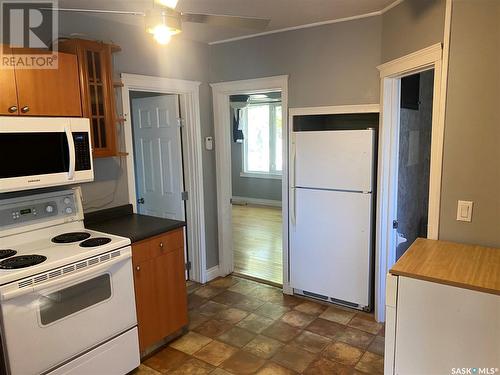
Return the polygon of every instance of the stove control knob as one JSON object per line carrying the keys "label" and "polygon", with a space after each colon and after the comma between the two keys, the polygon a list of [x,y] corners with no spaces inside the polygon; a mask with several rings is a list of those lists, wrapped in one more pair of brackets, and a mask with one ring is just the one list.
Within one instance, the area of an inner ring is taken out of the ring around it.
{"label": "stove control knob", "polygon": [[54,211],[54,207],[51,205],[47,205],[45,209],[47,213],[52,213]]}
{"label": "stove control knob", "polygon": [[67,207],[65,210],[65,211],[67,214],[71,214],[73,211],[74,210],[70,207]]}
{"label": "stove control knob", "polygon": [[69,197],[65,197],[63,201],[65,205],[66,203],[66,205],[70,204],[71,201]]}

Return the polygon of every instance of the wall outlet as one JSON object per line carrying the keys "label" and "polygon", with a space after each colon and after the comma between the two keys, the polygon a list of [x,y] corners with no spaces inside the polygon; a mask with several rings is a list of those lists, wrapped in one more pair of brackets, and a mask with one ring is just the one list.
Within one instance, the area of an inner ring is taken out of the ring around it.
{"label": "wall outlet", "polygon": [[457,214],[457,221],[461,221],[470,222],[472,221],[472,216],[473,202],[471,201],[464,201],[460,200],[458,201]]}

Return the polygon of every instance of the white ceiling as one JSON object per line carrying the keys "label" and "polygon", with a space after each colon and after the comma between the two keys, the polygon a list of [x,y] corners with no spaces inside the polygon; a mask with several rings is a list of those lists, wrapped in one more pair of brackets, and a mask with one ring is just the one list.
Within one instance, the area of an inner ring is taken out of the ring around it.
{"label": "white ceiling", "polygon": [[[304,25],[356,16],[380,11],[395,2],[395,0],[179,0],[176,10],[183,12],[218,14],[267,18],[271,20],[267,28],[259,32],[263,32],[277,30]],[[255,30],[229,28],[190,23],[184,23],[182,37],[196,41],[208,43],[247,35],[256,34]],[[59,0],[59,8],[76,8],[137,11],[145,11],[153,6],[153,0]],[[98,15],[114,21],[141,26],[143,22],[140,16],[120,15]]]}

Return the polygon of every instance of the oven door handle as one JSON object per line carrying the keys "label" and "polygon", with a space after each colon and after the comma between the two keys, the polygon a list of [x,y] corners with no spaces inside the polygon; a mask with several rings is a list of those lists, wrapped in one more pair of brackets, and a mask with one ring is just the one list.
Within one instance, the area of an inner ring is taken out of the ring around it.
{"label": "oven door handle", "polygon": [[118,256],[95,266],[81,271],[78,271],[73,274],[57,278],[53,280],[41,283],[31,287],[27,287],[10,290],[0,290],[0,300],[4,301],[19,297],[24,295],[33,293],[56,286],[63,288],[69,286],[77,281],[99,273],[109,268],[113,265],[132,257],[128,251]]}
{"label": "oven door handle", "polygon": [[70,125],[66,125],[64,129],[67,138],[69,154],[69,163],[68,180],[73,180],[75,172],[76,156],[74,141],[73,136]]}

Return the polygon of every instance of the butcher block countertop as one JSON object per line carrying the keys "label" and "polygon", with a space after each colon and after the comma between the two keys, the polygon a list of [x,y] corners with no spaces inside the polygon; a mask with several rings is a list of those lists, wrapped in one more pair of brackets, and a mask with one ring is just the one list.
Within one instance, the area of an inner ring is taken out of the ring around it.
{"label": "butcher block countertop", "polygon": [[394,275],[404,276],[478,291],[492,294],[500,295],[500,249],[435,240],[418,238],[395,264],[389,272]]}

